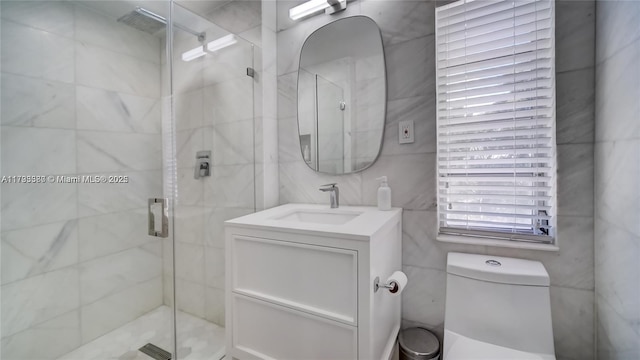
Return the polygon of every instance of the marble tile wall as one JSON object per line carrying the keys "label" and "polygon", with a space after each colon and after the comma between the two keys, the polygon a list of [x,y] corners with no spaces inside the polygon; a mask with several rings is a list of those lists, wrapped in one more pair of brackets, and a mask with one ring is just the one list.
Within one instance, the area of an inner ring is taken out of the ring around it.
{"label": "marble tile wall", "polygon": [[597,352],[599,360],[640,358],[640,260],[640,137],[640,61],[640,1],[597,1],[596,56],[596,94],[595,195],[595,275]]}
{"label": "marble tile wall", "polygon": [[85,6],[66,1],[1,1],[1,129],[2,175],[124,175],[131,180],[126,184],[2,184],[1,298],[3,359],[53,359],[162,305],[162,244],[147,234],[146,200],[162,195],[160,121],[160,39],[120,24],[116,20]]}
{"label": "marble tile wall", "polygon": [[[319,15],[294,22],[288,18],[288,9],[303,1],[277,1],[278,91],[278,131],[280,203],[300,202],[327,203],[326,195],[316,191],[319,185],[336,181],[341,189],[341,203],[351,205],[376,205],[378,183],[375,178],[384,175],[388,176],[393,206],[403,207],[403,269],[410,278],[403,297],[403,319],[406,326],[417,324],[433,329],[441,336],[444,322],[445,270],[446,254],[450,251],[503,255],[542,261],[550,272],[554,335],[558,359],[594,359],[594,317],[593,189],[594,183],[594,71],[595,1],[556,1],[558,189],[558,235],[559,253],[442,243],[435,240],[437,230],[436,199],[435,92],[434,1],[357,0],[349,3],[347,10],[331,16]],[[360,173],[338,176],[318,174],[309,169],[301,160],[296,128],[296,74],[300,50],[306,36],[319,27],[335,19],[353,15],[365,15],[375,19],[382,31],[387,69],[388,90],[386,128],[380,157],[372,167]],[[398,145],[398,121],[413,120],[415,125],[415,144]]]}

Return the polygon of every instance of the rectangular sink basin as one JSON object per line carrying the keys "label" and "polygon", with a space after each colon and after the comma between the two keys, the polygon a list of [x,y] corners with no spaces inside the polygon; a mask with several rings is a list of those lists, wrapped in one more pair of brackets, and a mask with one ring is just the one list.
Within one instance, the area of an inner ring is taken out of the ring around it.
{"label": "rectangular sink basin", "polygon": [[274,220],[288,221],[291,222],[314,223],[318,224],[337,225],[345,224],[362,214],[361,212],[334,212],[315,210],[297,210],[279,217],[274,218]]}

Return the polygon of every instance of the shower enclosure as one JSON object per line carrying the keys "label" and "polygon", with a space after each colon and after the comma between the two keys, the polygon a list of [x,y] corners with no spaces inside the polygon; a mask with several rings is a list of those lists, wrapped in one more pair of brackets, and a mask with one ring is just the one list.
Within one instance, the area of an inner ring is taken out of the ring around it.
{"label": "shower enclosure", "polygon": [[254,44],[173,1],[121,1],[2,1],[0,6],[1,48],[0,200],[1,204],[1,358],[8,360],[64,359],[212,359],[224,356],[224,255],[223,220],[255,211],[255,140],[254,87]]}

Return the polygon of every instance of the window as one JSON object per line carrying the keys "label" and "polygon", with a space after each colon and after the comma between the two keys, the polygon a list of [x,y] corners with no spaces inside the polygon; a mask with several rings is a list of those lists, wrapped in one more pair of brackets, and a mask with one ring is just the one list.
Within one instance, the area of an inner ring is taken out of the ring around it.
{"label": "window", "polygon": [[555,95],[554,0],[461,0],[436,9],[436,42],[438,161],[438,213],[440,234],[460,235],[554,244],[555,214]]}

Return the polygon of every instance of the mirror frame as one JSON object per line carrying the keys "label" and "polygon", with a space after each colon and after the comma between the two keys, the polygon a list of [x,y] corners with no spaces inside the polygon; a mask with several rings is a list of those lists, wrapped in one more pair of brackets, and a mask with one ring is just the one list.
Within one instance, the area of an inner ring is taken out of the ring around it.
{"label": "mirror frame", "polygon": [[[387,123],[388,82],[387,73],[387,65],[384,42],[381,29],[374,19],[364,15],[356,15],[340,18],[332,21],[319,27],[310,33],[305,39],[300,49],[298,60],[295,97],[296,111],[297,142],[300,153],[300,157],[307,167],[317,173],[325,174],[335,176],[348,175],[361,172],[369,168],[374,165],[381,155],[382,149],[384,145],[384,141]],[[366,166],[350,172],[334,173],[324,172],[313,168],[305,161],[302,147],[300,141],[300,111],[299,107],[300,73],[301,63],[304,46],[309,38],[314,34],[324,28],[330,26],[336,22],[355,18],[363,18],[369,20],[376,26],[382,49],[382,59],[384,71],[384,100],[382,118],[383,125],[380,137],[380,144],[377,153],[371,162]]]}

